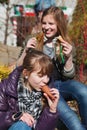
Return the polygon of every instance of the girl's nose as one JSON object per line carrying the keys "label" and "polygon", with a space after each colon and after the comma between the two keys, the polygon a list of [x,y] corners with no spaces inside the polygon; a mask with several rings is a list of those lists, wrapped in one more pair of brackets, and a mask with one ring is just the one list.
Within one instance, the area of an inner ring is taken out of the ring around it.
{"label": "girl's nose", "polygon": [[45,29],[49,29],[49,25],[47,23],[45,26]]}

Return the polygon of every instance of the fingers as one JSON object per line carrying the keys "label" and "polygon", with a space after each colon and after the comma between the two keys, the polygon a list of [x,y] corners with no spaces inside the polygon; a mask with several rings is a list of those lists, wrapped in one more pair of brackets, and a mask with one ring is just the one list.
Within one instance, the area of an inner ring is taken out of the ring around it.
{"label": "fingers", "polygon": [[50,88],[50,92],[56,97],[59,97],[59,92],[56,88],[52,88],[51,90]]}
{"label": "fingers", "polygon": [[35,48],[37,43],[37,41],[35,37],[30,39],[29,39],[27,43],[26,47],[31,48]]}
{"label": "fingers", "polygon": [[51,92],[54,96],[55,97],[53,101],[51,101],[49,105],[51,113],[52,112],[56,112],[58,104],[59,98],[59,93],[57,89],[53,88],[52,87]]}
{"label": "fingers", "polygon": [[45,93],[44,92],[44,96],[47,98],[49,106],[53,103],[57,104],[59,100],[59,91],[57,89],[53,88],[51,89],[50,90],[51,93],[54,97],[53,101],[51,98],[50,100],[50,97]]}
{"label": "fingers", "polygon": [[62,51],[65,56],[69,57],[71,55],[72,51],[72,45],[66,42],[67,43],[61,43],[61,44],[63,47],[63,51]]}
{"label": "fingers", "polygon": [[51,99],[50,98],[45,92],[44,95],[49,102],[50,102]]}
{"label": "fingers", "polygon": [[[55,88],[51,88],[53,89],[50,89],[51,94],[54,95],[55,98],[59,98],[59,91]],[[51,100],[47,94],[45,92],[44,95],[46,98]]]}
{"label": "fingers", "polygon": [[21,120],[27,124],[27,125],[32,127],[34,125],[35,121],[34,119],[31,115],[27,113],[23,113],[23,116],[19,119]]}

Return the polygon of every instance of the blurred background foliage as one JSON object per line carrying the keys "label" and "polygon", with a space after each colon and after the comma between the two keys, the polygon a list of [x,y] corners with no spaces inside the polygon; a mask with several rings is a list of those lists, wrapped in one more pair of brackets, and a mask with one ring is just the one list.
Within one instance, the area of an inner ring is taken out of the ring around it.
{"label": "blurred background foliage", "polygon": [[[70,24],[69,29],[69,33],[71,38],[74,43],[76,49],[75,62],[79,77],[79,78],[83,83],[84,78],[83,74],[84,72],[84,68],[86,68],[87,70],[87,0],[78,0],[77,3],[77,5],[75,9],[73,14],[72,21]],[[86,75],[85,80],[87,81],[87,77],[86,79],[87,76]],[[87,71],[86,74],[87,75]]]}
{"label": "blurred background foliage", "polygon": [[72,21],[70,24],[69,28],[70,36],[75,45],[77,54],[76,57],[76,61],[77,65],[79,65],[83,63],[86,63],[87,57],[87,0],[78,0],[77,5],[73,14]]}

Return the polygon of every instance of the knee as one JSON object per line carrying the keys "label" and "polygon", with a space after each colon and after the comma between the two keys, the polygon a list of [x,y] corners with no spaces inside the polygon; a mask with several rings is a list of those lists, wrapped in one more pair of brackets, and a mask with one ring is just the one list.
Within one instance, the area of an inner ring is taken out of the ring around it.
{"label": "knee", "polygon": [[82,103],[87,102],[87,89],[84,85],[84,87],[80,89],[78,87],[78,94],[79,100],[78,98],[79,102],[84,102]]}
{"label": "knee", "polygon": [[55,81],[54,84],[55,88],[59,89],[60,87],[60,82],[59,81]]}
{"label": "knee", "polygon": [[74,94],[80,98],[80,99],[87,98],[87,86],[86,85],[76,81],[75,80],[72,84],[72,88],[74,92]]}
{"label": "knee", "polygon": [[81,97],[82,98],[86,97],[87,99],[87,87],[85,86],[84,86],[79,89],[78,87],[78,91]]}

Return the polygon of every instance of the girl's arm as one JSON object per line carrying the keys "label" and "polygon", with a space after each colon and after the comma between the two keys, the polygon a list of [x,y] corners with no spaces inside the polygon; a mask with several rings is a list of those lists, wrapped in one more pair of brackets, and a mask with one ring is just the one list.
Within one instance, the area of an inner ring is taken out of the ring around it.
{"label": "girl's arm", "polygon": [[27,42],[26,46],[23,50],[23,51],[20,52],[20,56],[16,62],[15,62],[11,65],[10,66],[13,71],[16,67],[17,67],[22,65],[24,57],[25,57],[27,48],[35,48],[37,41],[35,37],[31,37]]}
{"label": "girl's arm", "polygon": [[75,76],[75,67],[73,61],[72,52],[73,48],[71,44],[63,40],[63,42],[61,42],[61,44],[63,47],[63,51],[62,51],[65,57],[66,61],[63,72],[63,75],[67,77],[72,78]]}
{"label": "girl's arm", "polygon": [[67,59],[67,60],[64,67],[63,74],[65,77],[73,78],[75,75],[75,67],[73,62],[72,55]]}
{"label": "girl's arm", "polygon": [[50,112],[49,108],[46,107],[42,113],[36,125],[35,130],[54,130],[55,129],[57,125],[58,113],[59,112],[55,112],[55,113]]}
{"label": "girl's arm", "polygon": [[16,69],[11,73],[10,74],[7,79],[2,80],[0,83],[0,118],[1,116],[0,121],[0,127],[2,130],[7,129],[8,129],[9,126],[13,124],[11,123],[14,123],[14,121],[12,117],[14,114],[18,112],[18,109],[16,104],[17,102],[17,84],[18,84],[17,82],[19,78],[22,68],[20,67]]}
{"label": "girl's arm", "polygon": [[[9,103],[11,104],[9,101],[11,100],[8,101],[8,97],[6,96],[5,91],[3,90],[3,86],[2,85],[4,85],[4,84],[0,83],[0,116],[1,118],[0,118],[0,129],[4,130],[4,129],[8,129],[10,125],[12,125],[13,122],[15,122],[13,121],[12,116],[15,113],[14,109],[13,109],[9,107]],[[9,103],[8,102],[9,102]],[[13,107],[14,107],[14,106]]]}
{"label": "girl's arm", "polygon": [[54,99],[53,100],[49,98],[49,97],[45,92],[44,95],[47,99],[48,103],[48,106],[50,107],[46,107],[42,113],[36,125],[36,126],[35,130],[54,130],[56,128],[58,116],[57,108],[59,99],[59,93],[57,89],[53,88],[49,90],[51,91],[50,92],[54,95]]}

